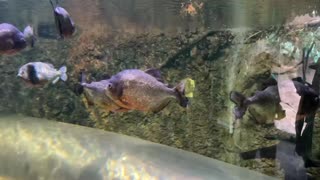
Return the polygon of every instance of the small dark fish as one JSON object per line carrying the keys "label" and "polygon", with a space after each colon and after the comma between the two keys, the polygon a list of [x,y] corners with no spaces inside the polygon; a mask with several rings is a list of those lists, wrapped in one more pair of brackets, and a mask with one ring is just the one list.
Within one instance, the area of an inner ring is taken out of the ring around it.
{"label": "small dark fish", "polygon": [[[261,91],[257,91],[252,97],[247,98],[239,92],[233,91],[230,94],[230,100],[236,104],[236,106],[234,110],[234,114],[237,119],[241,119],[245,113],[249,106],[250,108],[250,113],[259,121],[264,122],[268,120],[281,119],[285,117],[285,112],[282,108],[280,104],[280,98],[278,88],[277,86],[268,86],[265,90]],[[300,117],[304,117],[316,111],[319,105],[319,95],[309,86],[304,84],[304,83],[297,81],[302,78],[298,78],[293,81],[297,93],[301,98],[300,106],[301,106],[299,113],[298,111]]]}
{"label": "small dark fish", "polygon": [[59,34],[59,38],[65,38],[70,37],[74,34],[75,30],[75,25],[68,12],[63,8],[58,5],[58,0],[56,1],[56,5],[54,7],[52,0],[50,0],[54,13],[56,27]]}
{"label": "small dark fish", "polygon": [[[97,82],[90,84],[94,87],[104,91],[104,93],[111,101],[124,110],[137,110],[147,112],[159,112],[164,108],[173,100],[177,100],[182,107],[187,107],[188,103],[188,98],[184,94],[184,88],[185,82],[183,81],[177,86],[173,88],[169,88],[168,86],[163,83],[162,79],[158,70],[152,69],[145,71],[146,72],[136,69],[131,69],[127,70],[124,70],[113,76],[110,79]],[[82,85],[85,87],[88,87],[87,83]]]}
{"label": "small dark fish", "polygon": [[18,52],[25,48],[29,45],[33,48],[34,44],[35,38],[33,34],[33,30],[31,26],[28,26],[25,28],[23,33],[19,31],[16,27],[10,24],[6,23],[2,23],[1,25],[0,23],[0,54],[13,54]]}
{"label": "small dark fish", "polygon": [[24,80],[30,85],[35,86],[42,86],[48,83],[48,82],[52,82],[52,84],[54,84],[60,79],[64,81],[68,80],[67,79],[67,75],[66,73],[67,69],[65,65],[58,70],[56,70],[52,64],[41,62],[30,62],[20,67],[19,72],[17,76],[22,78]]}

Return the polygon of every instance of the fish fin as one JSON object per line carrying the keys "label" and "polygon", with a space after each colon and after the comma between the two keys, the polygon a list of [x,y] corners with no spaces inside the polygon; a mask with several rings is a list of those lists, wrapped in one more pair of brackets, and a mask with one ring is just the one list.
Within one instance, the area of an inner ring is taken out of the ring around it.
{"label": "fish fin", "polygon": [[27,71],[29,79],[32,84],[38,84],[40,81],[37,75],[37,73],[35,67],[32,65],[28,65],[27,67]]}
{"label": "fish fin", "polygon": [[32,47],[34,47],[34,45],[36,38],[35,39],[33,28],[29,25],[26,27],[25,28],[23,33],[24,35],[24,37],[29,45]]}
{"label": "fish fin", "polygon": [[112,77],[108,74],[102,74],[100,77],[101,80],[110,79]]}
{"label": "fish fin", "polygon": [[79,79],[78,79],[80,84],[85,83],[86,83],[86,75],[83,69],[81,69],[79,75]]}
{"label": "fish fin", "polygon": [[164,81],[161,75],[161,71],[157,69],[153,68],[152,68],[145,70],[145,74],[146,73],[156,78],[158,81],[163,83]]}
{"label": "fish fin", "polygon": [[277,85],[277,81],[272,77],[270,75],[270,77],[262,82],[262,88],[260,89],[265,89],[270,86],[276,86]]}
{"label": "fish fin", "polygon": [[60,78],[61,80],[66,81],[68,78],[67,73],[66,75],[67,69],[67,67],[66,66],[62,66],[59,70],[60,74],[61,72]]}
{"label": "fish fin", "polygon": [[118,112],[116,113],[126,112],[130,111],[130,109],[122,108],[121,107],[118,109],[112,110],[112,112]]}
{"label": "fish fin", "polygon": [[154,113],[157,113],[164,109],[167,105],[168,107],[168,104],[172,101],[168,101],[168,102],[163,103],[159,106],[151,111]]}
{"label": "fish fin", "polygon": [[180,106],[185,107],[187,107],[189,103],[189,99],[185,96],[185,87],[186,81],[184,80],[182,81],[175,87],[174,87],[176,98],[178,99]]}
{"label": "fish fin", "polygon": [[52,84],[53,84],[57,83],[60,78],[61,77],[59,77],[55,78],[52,82]]}
{"label": "fish fin", "polygon": [[79,96],[84,92],[84,88],[83,86],[85,82],[86,84],[86,76],[84,72],[84,69],[81,69],[79,73],[78,81],[74,86],[74,90],[73,90],[76,95]]}
{"label": "fish fin", "polygon": [[231,91],[230,96],[230,100],[238,106],[241,106],[246,99],[246,97],[242,94],[236,91]]}
{"label": "fish fin", "polygon": [[84,90],[83,86],[79,84],[75,84],[74,86],[74,90],[73,90],[76,95],[79,96],[84,92]]}
{"label": "fish fin", "polygon": [[235,107],[233,112],[236,118],[237,119],[241,119],[245,113],[247,109],[247,102],[246,104],[247,99],[244,95],[236,91],[231,91],[230,96],[230,100],[236,104],[236,107]]}
{"label": "fish fin", "polygon": [[57,38],[58,40],[62,40],[63,39],[63,35],[61,21],[58,16],[60,16],[58,14],[54,9],[54,14],[55,20],[56,28],[58,32],[58,37]]}

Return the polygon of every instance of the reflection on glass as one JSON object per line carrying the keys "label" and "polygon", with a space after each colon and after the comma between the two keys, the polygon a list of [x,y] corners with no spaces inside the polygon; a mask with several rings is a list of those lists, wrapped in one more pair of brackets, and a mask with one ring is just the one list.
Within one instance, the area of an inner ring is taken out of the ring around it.
{"label": "reflection on glass", "polygon": [[[34,1],[0,0],[0,47],[1,95],[0,112],[42,118],[101,129],[127,135],[197,153],[208,157],[253,170],[279,179],[312,179],[320,176],[320,124],[318,110],[319,102],[320,14],[320,3],[315,0],[305,1],[293,0],[245,1],[229,0],[86,0]],[[51,142],[47,146],[55,153],[60,153]],[[20,139],[28,138],[28,134],[23,134]],[[56,135],[64,133],[57,130]]]}

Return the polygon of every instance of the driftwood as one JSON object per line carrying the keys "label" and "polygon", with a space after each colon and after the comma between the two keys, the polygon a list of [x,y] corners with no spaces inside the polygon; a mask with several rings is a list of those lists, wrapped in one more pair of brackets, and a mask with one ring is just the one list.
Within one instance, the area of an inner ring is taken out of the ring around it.
{"label": "driftwood", "polygon": [[161,66],[160,69],[169,68],[169,67],[174,65],[177,59],[181,56],[188,53],[189,52],[196,46],[205,39],[210,36],[219,35],[225,34],[227,31],[216,31],[212,30],[205,33],[201,36],[189,44],[184,47],[176,53],[170,56],[166,62],[166,63]]}

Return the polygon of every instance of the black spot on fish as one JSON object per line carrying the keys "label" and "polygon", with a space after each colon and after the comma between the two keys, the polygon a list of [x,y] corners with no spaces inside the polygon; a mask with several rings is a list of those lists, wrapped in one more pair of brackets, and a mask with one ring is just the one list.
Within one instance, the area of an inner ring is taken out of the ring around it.
{"label": "black spot on fish", "polygon": [[29,79],[32,84],[38,84],[40,82],[38,76],[37,78],[37,73],[34,66],[32,65],[28,65],[27,67],[27,71]]}

